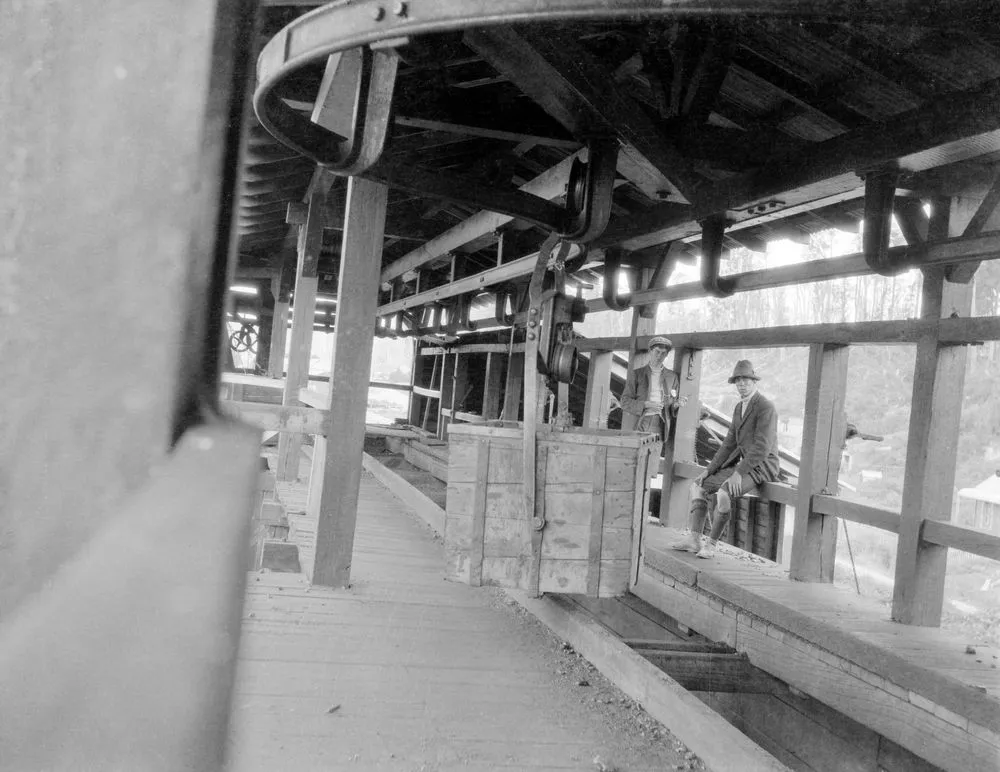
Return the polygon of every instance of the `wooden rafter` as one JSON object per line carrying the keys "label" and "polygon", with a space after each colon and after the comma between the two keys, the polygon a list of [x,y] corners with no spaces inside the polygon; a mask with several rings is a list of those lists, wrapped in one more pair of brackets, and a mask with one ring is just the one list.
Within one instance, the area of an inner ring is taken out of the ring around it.
{"label": "wooden rafter", "polygon": [[655,199],[680,195],[687,201],[695,201],[703,181],[675,148],[671,139],[647,116],[642,107],[621,92],[610,73],[573,39],[553,32],[503,27],[468,31],[465,36],[466,42],[579,139],[598,133],[614,133],[624,143],[618,170]]}

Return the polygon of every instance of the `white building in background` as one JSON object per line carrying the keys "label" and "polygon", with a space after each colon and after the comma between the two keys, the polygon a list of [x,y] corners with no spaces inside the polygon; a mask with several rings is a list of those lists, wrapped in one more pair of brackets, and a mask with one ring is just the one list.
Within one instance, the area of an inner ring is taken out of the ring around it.
{"label": "white building in background", "polygon": [[958,520],[957,524],[974,528],[991,533],[1000,534],[1000,468],[995,473],[975,487],[959,489],[958,494]]}

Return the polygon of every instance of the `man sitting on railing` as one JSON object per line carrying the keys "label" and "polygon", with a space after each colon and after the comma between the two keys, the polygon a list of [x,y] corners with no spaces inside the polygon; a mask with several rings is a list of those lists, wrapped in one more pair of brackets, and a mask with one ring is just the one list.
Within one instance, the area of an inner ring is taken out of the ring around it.
{"label": "man sitting on railing", "polygon": [[634,371],[633,375],[627,381],[621,400],[622,411],[637,416],[635,427],[636,431],[655,433],[661,441],[667,439],[670,423],[680,406],[686,403],[687,397],[678,397],[678,377],[674,371],[664,367],[663,362],[673,345],[667,337],[657,336],[651,339],[649,345],[649,361],[647,365]]}
{"label": "man sitting on railing", "polygon": [[[673,548],[694,552],[701,558],[714,557],[716,544],[730,517],[733,501],[741,496],[757,493],[759,484],[777,480],[780,472],[777,437],[777,413],[773,403],[757,391],[757,376],[750,361],[739,360],[728,382],[736,385],[741,401],[736,405],[727,436],[704,472],[694,482],[691,516],[692,534]],[[710,515],[711,528],[708,541],[702,544],[702,535],[706,519]]]}

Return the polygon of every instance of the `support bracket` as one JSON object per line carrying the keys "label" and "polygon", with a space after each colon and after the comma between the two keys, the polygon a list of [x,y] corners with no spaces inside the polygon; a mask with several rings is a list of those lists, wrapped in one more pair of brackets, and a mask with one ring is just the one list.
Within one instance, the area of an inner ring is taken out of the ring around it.
{"label": "support bracket", "polygon": [[700,278],[702,286],[707,293],[718,298],[728,297],[734,292],[732,279],[725,279],[720,276],[724,231],[728,223],[724,216],[718,215],[702,221],[702,247],[701,274]]}

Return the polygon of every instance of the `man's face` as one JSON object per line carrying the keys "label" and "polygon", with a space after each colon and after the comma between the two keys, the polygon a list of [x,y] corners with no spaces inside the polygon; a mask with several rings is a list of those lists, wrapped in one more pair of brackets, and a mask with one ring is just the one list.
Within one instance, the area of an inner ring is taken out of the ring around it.
{"label": "man's face", "polygon": [[650,358],[652,366],[660,366],[668,353],[668,349],[660,346],[655,346],[650,349]]}
{"label": "man's face", "polygon": [[754,393],[756,386],[756,382],[754,379],[747,377],[739,377],[734,382],[741,399],[745,399]]}

